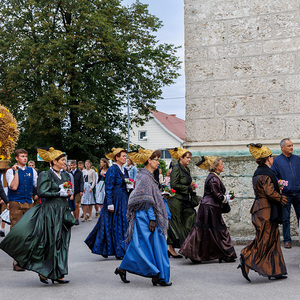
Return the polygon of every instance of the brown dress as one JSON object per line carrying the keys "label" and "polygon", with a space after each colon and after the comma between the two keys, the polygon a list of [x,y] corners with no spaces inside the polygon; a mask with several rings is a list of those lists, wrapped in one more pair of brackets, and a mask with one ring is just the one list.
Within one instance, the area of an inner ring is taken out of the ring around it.
{"label": "brown dress", "polygon": [[222,259],[226,261],[233,261],[237,257],[233,245],[228,229],[222,217],[221,210],[222,203],[226,190],[219,176],[215,173],[210,173],[206,180],[204,190],[204,195],[202,199],[198,210],[196,222],[181,248],[179,252],[186,257],[191,259],[194,262],[206,261],[216,259]]}
{"label": "brown dress", "polygon": [[278,223],[270,220],[271,216],[271,201],[275,201],[279,204],[282,196],[275,190],[274,185],[271,179],[268,175],[259,175],[253,177],[253,186],[256,198],[250,211],[252,215],[252,222],[256,230],[256,237],[249,245],[242,249],[241,254],[241,259],[244,260],[246,266],[264,276],[270,276],[274,277],[288,274],[287,272],[280,246],[280,237]]}

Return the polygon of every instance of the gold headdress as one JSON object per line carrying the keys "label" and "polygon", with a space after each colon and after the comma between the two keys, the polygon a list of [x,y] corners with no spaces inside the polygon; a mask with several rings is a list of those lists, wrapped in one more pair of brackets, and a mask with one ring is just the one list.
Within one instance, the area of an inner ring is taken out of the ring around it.
{"label": "gold headdress", "polygon": [[268,157],[268,156],[272,155],[272,151],[268,148],[259,143],[257,144],[252,143],[247,145],[251,154],[255,159],[264,158]]}
{"label": "gold headdress", "polygon": [[0,161],[3,160],[10,160],[10,157],[15,148],[16,143],[18,139],[19,133],[16,120],[13,116],[5,106],[0,105]]}
{"label": "gold headdress", "polygon": [[219,156],[202,156],[202,160],[196,164],[198,167],[205,170],[209,168],[215,161],[218,157]]}
{"label": "gold headdress", "polygon": [[178,160],[181,156],[183,156],[186,152],[190,151],[189,150],[177,147],[176,148],[168,149],[169,152],[172,157]]}
{"label": "gold headdress", "polygon": [[121,148],[112,148],[110,153],[106,154],[105,155],[107,159],[111,160],[115,160],[116,155],[119,154],[119,153],[125,151],[123,152],[128,152],[125,149]]}
{"label": "gold headdress", "polygon": [[132,151],[127,153],[130,159],[135,163],[140,164],[144,164],[151,156],[154,152],[153,150],[148,149],[144,149],[140,148],[139,150]]}
{"label": "gold headdress", "polygon": [[52,147],[48,148],[38,148],[37,151],[39,155],[44,161],[49,162],[50,162],[57,158],[63,154],[65,154],[65,153],[59,150],[56,150]]}

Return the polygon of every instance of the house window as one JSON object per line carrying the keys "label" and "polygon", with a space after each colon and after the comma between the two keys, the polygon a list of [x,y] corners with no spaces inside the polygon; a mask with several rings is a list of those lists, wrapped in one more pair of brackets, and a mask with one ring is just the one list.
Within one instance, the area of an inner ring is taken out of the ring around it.
{"label": "house window", "polygon": [[164,159],[171,159],[171,156],[168,150],[161,150],[161,158]]}
{"label": "house window", "polygon": [[147,138],[147,131],[140,131],[139,130],[138,135],[139,140],[146,140]]}

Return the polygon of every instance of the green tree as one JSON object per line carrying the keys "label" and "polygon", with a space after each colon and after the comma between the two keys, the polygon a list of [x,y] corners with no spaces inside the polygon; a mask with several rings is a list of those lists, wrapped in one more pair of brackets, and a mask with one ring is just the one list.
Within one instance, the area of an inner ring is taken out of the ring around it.
{"label": "green tree", "polygon": [[120,135],[126,132],[126,88],[130,83],[132,90],[139,89],[140,93],[131,93],[131,122],[143,124],[149,116],[149,109],[155,109],[155,100],[161,97],[163,86],[172,84],[179,75],[180,62],[176,56],[176,46],[169,44],[159,44],[154,33],[163,25],[158,18],[150,14],[146,5],[137,2],[125,8],[118,0],[0,0],[0,102],[11,110],[20,125],[19,145],[35,153],[36,147],[51,146],[66,150],[69,157],[84,159],[89,158],[93,160],[101,156],[113,146],[126,146]]}

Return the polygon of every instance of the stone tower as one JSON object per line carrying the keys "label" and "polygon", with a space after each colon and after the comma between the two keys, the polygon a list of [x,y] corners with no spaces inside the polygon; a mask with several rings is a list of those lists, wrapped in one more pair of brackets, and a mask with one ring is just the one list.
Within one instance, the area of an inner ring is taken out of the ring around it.
{"label": "stone tower", "polygon": [[[298,0],[185,0],[185,62],[186,84],[186,147],[190,149],[194,156],[216,154],[224,157],[226,164],[224,181],[228,188],[234,188],[238,196],[228,220],[233,232],[237,234],[243,229],[250,234],[252,229],[249,211],[253,198],[251,178],[256,166],[245,145],[251,142],[260,142],[271,148],[274,154],[281,154],[279,144],[281,138],[290,137],[294,143],[294,154],[299,154],[300,146],[300,29],[300,4]],[[194,168],[195,177],[200,181],[207,175]]]}

